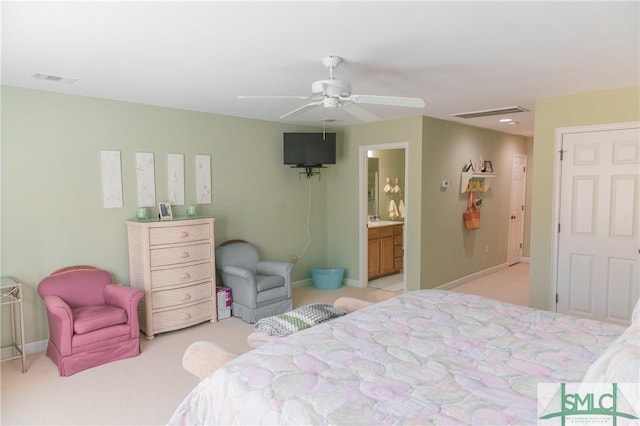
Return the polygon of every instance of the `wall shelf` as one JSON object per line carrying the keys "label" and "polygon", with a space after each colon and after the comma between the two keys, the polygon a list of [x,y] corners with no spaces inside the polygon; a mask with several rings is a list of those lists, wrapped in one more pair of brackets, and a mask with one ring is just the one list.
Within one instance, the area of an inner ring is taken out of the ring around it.
{"label": "wall shelf", "polygon": [[470,172],[462,172],[461,175],[460,188],[460,192],[463,193],[471,191],[474,192],[484,192],[488,191],[491,185],[493,179],[497,176],[492,173]]}

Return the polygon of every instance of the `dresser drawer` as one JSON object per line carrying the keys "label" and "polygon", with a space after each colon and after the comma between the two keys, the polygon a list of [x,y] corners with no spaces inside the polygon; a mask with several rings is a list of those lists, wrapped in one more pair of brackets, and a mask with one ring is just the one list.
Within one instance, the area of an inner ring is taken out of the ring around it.
{"label": "dresser drawer", "polygon": [[201,284],[175,289],[152,292],[152,309],[160,309],[182,304],[195,302],[206,299],[211,299],[212,293],[212,282],[207,282]]}
{"label": "dresser drawer", "polygon": [[156,248],[150,250],[150,259],[151,267],[165,266],[169,265],[192,262],[211,259],[211,245],[208,243],[203,243],[201,244],[197,244],[178,247]]}
{"label": "dresser drawer", "polygon": [[180,243],[208,240],[210,239],[210,227],[206,224],[199,224],[197,225],[189,225],[169,227],[155,227],[149,229],[149,242],[151,246],[156,245]]}
{"label": "dresser drawer", "polygon": [[184,326],[195,324],[209,320],[212,318],[213,310],[213,302],[210,300],[198,304],[178,309],[155,313],[153,316],[154,332],[159,332],[170,329],[180,328]]}
{"label": "dresser drawer", "polygon": [[211,261],[199,264],[168,269],[151,271],[151,288],[155,290],[162,287],[171,286],[210,279],[212,279],[213,274]]}

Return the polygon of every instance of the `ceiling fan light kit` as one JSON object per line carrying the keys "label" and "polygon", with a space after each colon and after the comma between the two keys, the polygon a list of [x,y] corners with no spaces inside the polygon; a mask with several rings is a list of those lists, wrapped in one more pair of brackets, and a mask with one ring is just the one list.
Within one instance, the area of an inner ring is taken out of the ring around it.
{"label": "ceiling fan light kit", "polygon": [[366,95],[351,94],[351,84],[347,81],[334,78],[333,71],[343,61],[341,57],[333,55],[322,58],[322,64],[329,69],[329,78],[312,82],[311,91],[312,96],[308,97],[304,96],[238,96],[239,100],[252,98],[261,99],[281,99],[285,98],[296,99],[308,99],[313,101],[280,116],[280,119],[292,118],[318,106],[325,108],[334,109],[338,108],[365,122],[378,121],[380,117],[360,106],[360,104],[368,104],[417,108],[423,108],[425,104],[424,100],[417,98],[388,96]]}

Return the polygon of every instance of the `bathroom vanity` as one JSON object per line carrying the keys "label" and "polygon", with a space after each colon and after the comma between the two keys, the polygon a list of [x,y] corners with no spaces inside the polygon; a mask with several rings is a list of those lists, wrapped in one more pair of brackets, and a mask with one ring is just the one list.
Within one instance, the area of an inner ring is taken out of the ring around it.
{"label": "bathroom vanity", "polygon": [[403,266],[403,224],[391,221],[368,222],[368,279],[370,280],[385,276],[402,272]]}

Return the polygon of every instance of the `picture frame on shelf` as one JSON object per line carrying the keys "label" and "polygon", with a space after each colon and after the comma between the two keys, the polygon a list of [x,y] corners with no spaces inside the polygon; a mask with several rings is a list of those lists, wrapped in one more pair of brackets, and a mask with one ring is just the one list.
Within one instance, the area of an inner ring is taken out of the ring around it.
{"label": "picture frame on shelf", "polygon": [[159,216],[161,221],[173,220],[172,219],[172,215],[171,204],[168,202],[161,202],[158,204],[159,208]]}
{"label": "picture frame on shelf", "polygon": [[484,163],[484,172],[487,173],[493,173],[493,169],[492,162],[488,160],[485,160]]}

